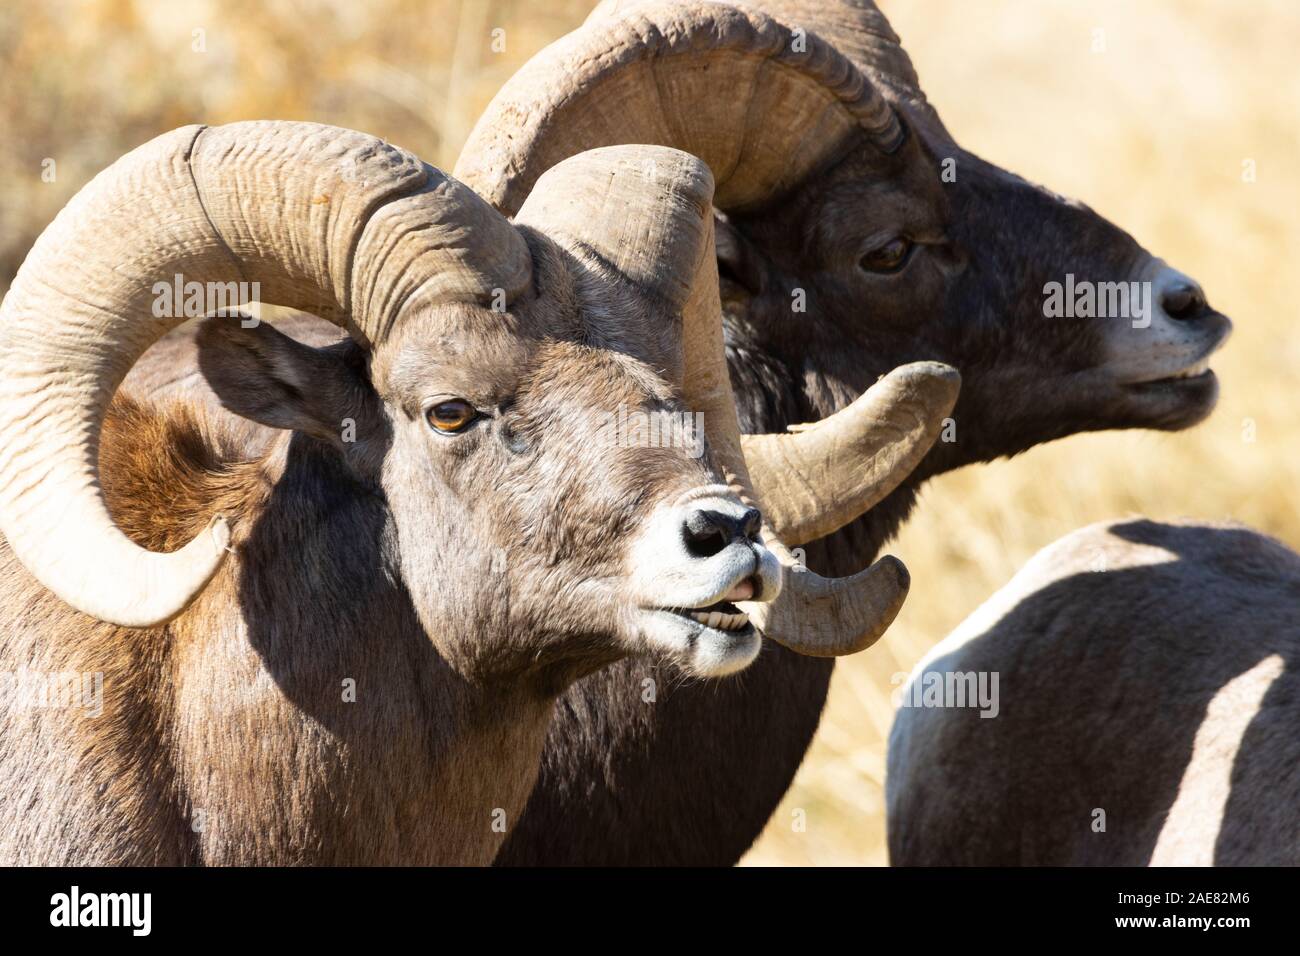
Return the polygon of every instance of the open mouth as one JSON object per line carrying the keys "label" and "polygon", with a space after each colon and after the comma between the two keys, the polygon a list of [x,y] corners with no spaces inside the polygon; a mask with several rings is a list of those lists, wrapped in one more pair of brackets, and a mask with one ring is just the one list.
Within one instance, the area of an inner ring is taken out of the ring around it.
{"label": "open mouth", "polygon": [[750,574],[730,586],[700,598],[711,603],[692,606],[642,606],[639,619],[642,636],[649,646],[670,653],[689,673],[704,677],[715,677],[737,672],[749,665],[757,655],[761,645],[759,630],[736,604],[762,599],[763,581],[758,574]]}
{"label": "open mouth", "polygon": [[759,632],[746,615],[729,602],[719,602],[705,607],[691,608],[657,608],[644,610],[641,627],[650,647],[667,652],[687,673],[700,677],[719,677],[741,671],[754,660],[761,647]]}
{"label": "open mouth", "polygon": [[1207,382],[1216,376],[1210,367],[1208,355],[1206,358],[1172,375],[1161,378],[1132,383],[1130,387],[1143,388]]}
{"label": "open mouth", "polygon": [[1125,383],[1125,387],[1134,390],[1189,390],[1197,392],[1215,384],[1216,377],[1210,366],[1210,360],[1230,335],[1233,326],[1228,318],[1217,313],[1204,320],[1210,323],[1209,327],[1201,333],[1203,341],[1199,356],[1184,366],[1164,373],[1158,372],[1151,377]]}
{"label": "open mouth", "polygon": [[731,602],[722,601],[703,608],[663,608],[658,610],[677,616],[700,626],[730,633],[739,633],[751,628],[749,617]]}
{"label": "open mouth", "polygon": [[659,613],[671,615],[699,628],[705,628],[734,635],[738,635],[752,629],[748,616],[732,602],[759,599],[762,585],[755,576],[750,576],[735,584],[717,601],[706,606],[694,607],[666,607],[653,609]]}
{"label": "open mouth", "polygon": [[1207,375],[1213,374],[1210,369],[1209,357],[1206,358],[1173,375],[1161,380],[1162,381],[1173,381],[1203,377]]}
{"label": "open mouth", "polygon": [[1209,363],[1231,330],[1231,323],[1221,316],[1211,340],[1186,359],[1180,368],[1175,359],[1163,367],[1151,368],[1147,377],[1119,384],[1128,399],[1119,418],[1124,427],[1137,427],[1174,431],[1190,427],[1205,419],[1216,405],[1219,392],[1219,381]]}

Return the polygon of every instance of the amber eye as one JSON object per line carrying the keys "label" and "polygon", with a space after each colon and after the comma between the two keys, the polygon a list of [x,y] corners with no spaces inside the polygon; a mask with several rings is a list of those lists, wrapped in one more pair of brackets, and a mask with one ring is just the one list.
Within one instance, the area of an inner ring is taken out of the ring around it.
{"label": "amber eye", "polygon": [[896,237],[883,245],[869,252],[862,257],[859,264],[864,270],[874,272],[890,272],[896,270],[906,259],[912,248],[912,242],[904,237]]}
{"label": "amber eye", "polygon": [[462,430],[475,420],[478,415],[477,410],[468,402],[462,399],[447,399],[430,406],[426,412],[426,419],[432,427],[443,433],[455,433]]}

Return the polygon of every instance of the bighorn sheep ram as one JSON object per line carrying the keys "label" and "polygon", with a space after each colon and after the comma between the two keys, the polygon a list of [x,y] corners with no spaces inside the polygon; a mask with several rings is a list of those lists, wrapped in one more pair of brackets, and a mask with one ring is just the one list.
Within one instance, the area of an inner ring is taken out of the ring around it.
{"label": "bighorn sheep ram", "polygon": [[[805,653],[842,653],[869,644],[894,615],[906,590],[906,572],[890,558],[846,580],[795,572],[774,531],[814,519],[776,486],[750,486],[724,363],[712,238],[711,175],[700,161],[669,148],[623,147],[583,153],[541,177],[511,224],[465,187],[403,151],[359,133],[297,122],[176,129],[129,153],[82,190],[37,241],[0,309],[0,525],[5,533],[2,664],[9,674],[102,673],[102,713],[41,706],[9,693],[0,712],[0,856],[6,863],[487,863],[530,792],[555,698],[573,679],[631,653],[661,652],[689,675],[727,675],[752,661],[763,633]],[[222,403],[256,425],[234,428],[195,405],[158,410],[114,394],[136,357],[180,319],[151,309],[153,286],[178,274],[200,283],[240,277],[260,284],[259,300],[314,312],[346,329],[352,340],[317,351],[271,330],[213,318],[198,333],[199,365]],[[849,412],[800,434],[748,444],[760,476],[779,461],[830,448],[828,460],[806,463],[837,494],[878,495],[902,478],[887,465],[918,458],[956,396],[950,369],[906,368]],[[709,457],[693,456],[689,444],[600,438],[616,407],[702,417]],[[883,463],[876,491],[836,463],[834,448],[875,444]],[[774,528],[739,496],[774,502]]]}
{"label": "bighorn sheep ram", "polygon": [[[603,3],[580,29],[544,50],[505,86],[477,124],[454,172],[506,214],[514,214],[543,171],[585,148],[647,142],[682,149],[704,159],[716,177],[716,233],[729,372],[745,432],[773,432],[844,409],[883,372],[918,359],[937,359],[959,368],[963,379],[952,441],[938,442],[904,483],[863,517],[833,534],[835,520],[790,528],[783,538],[791,546],[807,542],[807,563],[824,572],[847,572],[867,564],[907,516],[926,478],[1081,431],[1133,427],[1180,429],[1200,421],[1214,406],[1218,382],[1200,367],[1231,330],[1228,319],[1209,307],[1199,286],[1092,211],[977,158],[954,142],[922,92],[911,62],[883,16],[870,3],[771,0],[743,7],[697,2]],[[538,786],[497,860],[503,863],[732,863],[749,847],[785,793],[818,725],[833,666],[770,647],[740,680],[719,686],[682,682],[669,668],[628,661],[586,678],[567,693],[552,726]],[[1079,285],[1142,280],[1151,284],[1149,325],[1142,329],[1121,317],[1046,319],[1043,288],[1072,274]],[[182,340],[142,363],[141,384],[155,388],[195,381],[192,347]],[[647,679],[659,688],[653,705],[643,699]]]}
{"label": "bighorn sheep ram", "polygon": [[[889,368],[922,358],[944,361],[962,372],[955,441],[939,441],[906,482],[862,519],[808,547],[808,564],[826,573],[863,567],[906,517],[925,478],[1081,431],[1133,427],[1180,429],[1201,420],[1216,402],[1217,382],[1201,365],[1225,338],[1231,323],[1208,306],[1199,286],[1090,209],[1042,189],[961,149],[926,100],[909,60],[883,16],[869,3],[770,0],[741,7],[704,3],[605,3],[578,30],[541,52],[504,87],[477,123],[455,172],[502,212],[514,213],[544,170],[583,149],[620,143],[651,143],[679,148],[703,158],[716,176],[717,251],[730,373],[745,431],[768,432],[837,412]],[[653,706],[638,696],[648,668],[631,660],[592,675],[567,692],[551,730],[537,788],[498,859],[502,863],[732,863],[750,846],[788,787],[819,722],[834,662],[800,657],[773,646],[738,680],[718,687],[663,678]],[[1136,323],[1118,315],[1071,319],[1045,318],[1044,286],[1072,274],[1077,284],[1149,281],[1151,312]],[[790,527],[789,546],[824,537],[827,526]]]}
{"label": "bighorn sheep ram", "polygon": [[984,720],[970,707],[908,706],[899,709],[891,736],[887,782],[890,855],[895,864],[1066,865],[1300,865],[1300,684],[1294,664],[1300,657],[1300,556],[1275,540],[1237,525],[1124,520],[1085,527],[1040,551],[1011,581],[940,643],[914,671],[911,685],[947,683],[949,674],[999,674],[997,717]]}

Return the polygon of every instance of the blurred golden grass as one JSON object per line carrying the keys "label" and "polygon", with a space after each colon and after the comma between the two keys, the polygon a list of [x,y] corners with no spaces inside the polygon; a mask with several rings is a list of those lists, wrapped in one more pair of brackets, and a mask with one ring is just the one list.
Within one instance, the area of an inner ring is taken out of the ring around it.
{"label": "blurred golden grass", "polygon": [[[0,177],[5,185],[0,201],[0,291],[4,290],[34,239],[60,208],[89,178],[130,149],[178,125],[267,118],[308,120],[364,130],[406,147],[433,164],[450,168],[473,122],[502,83],[537,50],[580,23],[593,3],[585,0],[171,0],[44,0],[40,3],[0,5],[0,87],[8,91],[0,104]],[[46,158],[56,161],[54,183],[41,179]]]}
{"label": "blurred golden grass", "polygon": [[[1292,289],[1300,204],[1300,72],[1293,63],[1300,11],[1291,0],[1230,4],[1215,0],[984,0],[885,0],[883,5],[917,65],[925,88],[959,141],[981,155],[1093,206],[1133,233],[1146,247],[1203,281],[1213,303],[1237,320],[1237,332],[1218,362],[1224,397],[1213,419],[1184,434],[1116,433],[1078,437],[933,482],[895,548],[913,571],[913,594],[896,624],[877,648],[839,665],[821,732],[793,788],[746,863],[885,863],[882,788],[892,682],[1043,545],[1090,521],[1130,514],[1235,518],[1300,547],[1300,469],[1290,370],[1300,365],[1300,331]],[[448,167],[476,116],[502,82],[536,50],[581,22],[590,0],[177,0],[48,0],[0,7],[0,178],[0,293],[41,229],[89,177],[138,143],[179,124],[255,118],[307,119],[371,131]],[[46,158],[57,163],[54,183],[41,180]],[[803,833],[790,826],[796,808],[807,815]],[[491,49],[494,29],[504,29],[504,52]],[[1257,182],[1242,181],[1246,160],[1254,160]],[[1103,30],[1105,52],[1093,52],[1096,29]]]}

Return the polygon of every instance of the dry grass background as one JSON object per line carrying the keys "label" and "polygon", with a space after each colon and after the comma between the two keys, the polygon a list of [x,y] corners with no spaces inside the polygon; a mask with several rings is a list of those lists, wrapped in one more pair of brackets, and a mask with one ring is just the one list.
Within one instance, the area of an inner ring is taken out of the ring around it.
{"label": "dry grass background", "polygon": [[[884,863],[882,783],[892,681],[1042,546],[1084,523],[1122,515],[1233,517],[1300,547],[1300,477],[1293,369],[1300,367],[1300,323],[1293,286],[1300,243],[1300,72],[1294,59],[1300,12],[1293,0],[1143,0],[883,0],[930,94],[957,139],[985,157],[1082,200],[1129,230],[1150,249],[1202,281],[1213,303],[1236,319],[1237,331],[1216,363],[1224,385],[1220,408],[1206,424],[1184,434],[1114,433],[1075,438],[932,483],[894,550],[912,567],[915,585],[900,619],[877,648],[839,665],[821,732],[787,799],[746,861],[750,863]],[[47,0],[0,8],[0,243],[0,291],[55,211],[94,173],[133,146],[178,124],[270,117],[328,122],[382,135],[437,164],[450,166],[471,124],[501,82],[535,51],[579,22],[591,4],[585,0],[158,0]],[[504,29],[505,52],[491,50],[494,29]],[[56,162],[54,183],[41,179],[46,158]],[[1257,181],[1242,181],[1246,160],[1253,160]],[[794,810],[804,810],[806,830],[794,831]],[[1094,52],[1095,30],[1103,31],[1105,52]]]}

